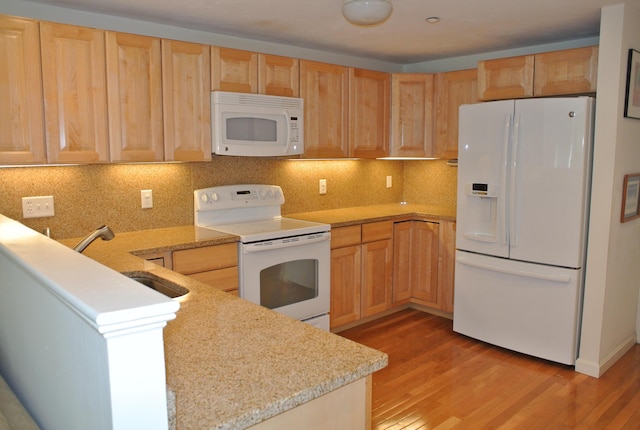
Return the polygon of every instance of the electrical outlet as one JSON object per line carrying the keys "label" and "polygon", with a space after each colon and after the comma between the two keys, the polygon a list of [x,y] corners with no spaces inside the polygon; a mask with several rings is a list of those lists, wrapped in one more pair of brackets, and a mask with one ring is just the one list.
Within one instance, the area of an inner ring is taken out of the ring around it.
{"label": "electrical outlet", "polygon": [[23,218],[30,218],[51,217],[55,215],[54,208],[54,203],[53,196],[36,196],[32,197],[22,197]]}
{"label": "electrical outlet", "polygon": [[386,186],[387,188],[391,188],[392,186],[392,176],[390,175],[388,176],[386,176]]}
{"label": "electrical outlet", "polygon": [[319,182],[319,194],[321,194],[322,195],[327,193],[327,183],[326,179],[320,179]]}
{"label": "electrical outlet", "polygon": [[141,207],[144,209],[153,208],[153,199],[152,190],[141,190]]}

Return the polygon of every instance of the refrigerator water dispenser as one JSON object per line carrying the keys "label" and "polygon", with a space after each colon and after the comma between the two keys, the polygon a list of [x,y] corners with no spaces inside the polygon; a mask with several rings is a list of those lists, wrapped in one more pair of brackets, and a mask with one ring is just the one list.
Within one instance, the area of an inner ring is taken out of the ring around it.
{"label": "refrigerator water dispenser", "polygon": [[497,226],[498,192],[498,186],[494,184],[484,183],[470,183],[465,185],[466,204],[465,211],[465,217],[466,227],[464,232],[464,236],[469,239],[492,242],[497,241]]}

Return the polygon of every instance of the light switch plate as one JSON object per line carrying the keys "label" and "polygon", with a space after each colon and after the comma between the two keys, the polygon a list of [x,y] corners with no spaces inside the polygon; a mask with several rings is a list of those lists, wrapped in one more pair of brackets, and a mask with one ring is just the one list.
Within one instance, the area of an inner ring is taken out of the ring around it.
{"label": "light switch plate", "polygon": [[54,201],[53,196],[35,196],[31,197],[22,197],[23,218],[30,218],[51,217],[55,215],[54,208]]}
{"label": "light switch plate", "polygon": [[322,195],[327,193],[327,183],[326,179],[320,179],[319,182],[319,194],[321,194]]}
{"label": "light switch plate", "polygon": [[388,176],[386,176],[386,186],[387,188],[391,188],[392,186],[392,176],[390,175]]}
{"label": "light switch plate", "polygon": [[153,208],[153,199],[152,190],[141,190],[141,207],[144,209]]}

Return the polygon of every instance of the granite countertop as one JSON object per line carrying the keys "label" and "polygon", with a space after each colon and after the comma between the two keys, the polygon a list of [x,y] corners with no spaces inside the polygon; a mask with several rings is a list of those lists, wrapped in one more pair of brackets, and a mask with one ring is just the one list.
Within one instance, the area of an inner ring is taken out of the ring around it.
{"label": "granite countertop", "polygon": [[[188,289],[190,293],[177,299],[181,305],[175,320],[169,322],[164,330],[167,383],[175,397],[177,428],[241,429],[246,428],[364,377],[386,366],[388,358],[385,354],[279,314],[137,257],[139,255],[236,242],[237,236],[191,226],[190,225],[116,234],[113,240],[106,242],[97,240],[85,250],[84,254],[122,273],[146,272],[168,280]],[[401,204],[379,205],[283,215],[287,217],[331,224],[334,228],[353,224],[398,218],[455,219],[455,214],[427,205]],[[60,240],[72,248],[81,238]]]}
{"label": "granite countertop", "polygon": [[286,214],[285,217],[295,218],[309,221],[320,222],[331,224],[332,228],[342,227],[357,224],[387,220],[397,218],[428,219],[439,219],[455,221],[456,214],[454,210],[443,209],[442,207],[432,205],[414,204],[390,203],[385,204],[328,210],[300,213]]}
{"label": "granite countertop", "polygon": [[[175,320],[169,321],[164,330],[167,382],[171,395],[175,394],[176,424],[178,429],[244,429],[369,375],[387,365],[386,354],[300,322],[211,287],[132,255],[236,242],[238,237],[191,226],[182,226],[135,232],[119,233],[110,241],[97,240],[84,251],[86,255],[120,272],[148,272],[187,288],[190,292],[178,300],[181,305]],[[66,246],[74,246],[79,238],[60,240]]]}

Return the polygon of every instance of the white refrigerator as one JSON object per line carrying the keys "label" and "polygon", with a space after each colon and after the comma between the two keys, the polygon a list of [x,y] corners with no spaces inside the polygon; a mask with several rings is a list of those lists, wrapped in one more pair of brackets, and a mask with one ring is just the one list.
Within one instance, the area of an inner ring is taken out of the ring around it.
{"label": "white refrigerator", "polygon": [[496,101],[460,107],[459,134],[455,284],[453,325],[454,331],[498,346],[556,362],[574,365],[578,347],[586,248],[591,169],[594,99],[589,97],[570,97]]}

